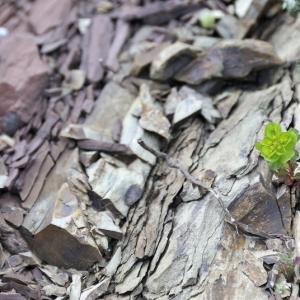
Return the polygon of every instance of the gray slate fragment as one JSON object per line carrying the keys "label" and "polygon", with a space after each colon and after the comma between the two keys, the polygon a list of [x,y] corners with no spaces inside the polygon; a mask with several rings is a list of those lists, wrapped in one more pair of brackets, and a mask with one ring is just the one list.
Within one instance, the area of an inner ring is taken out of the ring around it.
{"label": "gray slate fragment", "polygon": [[85,47],[83,47],[82,68],[85,72],[87,79],[92,82],[99,82],[103,78],[104,74],[104,64],[107,58],[111,43],[113,35],[113,24],[109,17],[105,15],[98,15],[93,17],[91,26],[89,28],[84,37],[84,43]]}
{"label": "gray slate fragment", "polygon": [[150,73],[150,78],[158,80],[166,80],[175,76],[178,71],[183,67],[192,61],[197,55],[197,51],[190,46],[190,45],[179,42],[169,45],[162,49],[159,53],[154,59],[151,66]]}
{"label": "gray slate fragment", "polygon": [[182,100],[177,104],[173,118],[173,123],[174,125],[178,123],[196,113],[200,112],[203,117],[210,123],[214,123],[215,119],[220,117],[219,113],[213,106],[211,98],[203,95],[194,90],[187,86],[183,86],[179,91],[179,96]]}
{"label": "gray slate fragment", "polygon": [[228,79],[239,79],[244,78],[249,75],[252,71],[256,71],[280,65],[282,61],[277,55],[273,47],[269,43],[262,41],[251,39],[244,40],[225,40],[217,44],[206,53],[201,55],[187,66],[183,68],[175,75],[175,79],[192,85],[196,85],[208,80],[217,78]]}

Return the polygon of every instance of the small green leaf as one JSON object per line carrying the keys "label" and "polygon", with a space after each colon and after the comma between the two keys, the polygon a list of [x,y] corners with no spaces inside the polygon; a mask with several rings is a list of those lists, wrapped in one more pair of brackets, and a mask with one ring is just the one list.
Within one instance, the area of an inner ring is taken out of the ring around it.
{"label": "small green leaf", "polygon": [[204,9],[201,13],[199,19],[200,24],[203,28],[210,29],[214,29],[215,25],[216,19],[213,12],[210,10]]}
{"label": "small green leaf", "polygon": [[277,123],[269,123],[265,128],[265,137],[270,137],[270,138],[276,135],[280,134],[281,130],[281,128],[279,124]]}
{"label": "small green leaf", "polygon": [[265,134],[264,139],[256,144],[256,148],[260,153],[263,158],[268,162],[273,170],[277,170],[285,165],[289,161],[293,159],[298,155],[295,149],[296,144],[299,139],[299,135],[296,129],[291,129],[287,131],[282,131],[280,124],[276,123],[269,123],[265,128]]}

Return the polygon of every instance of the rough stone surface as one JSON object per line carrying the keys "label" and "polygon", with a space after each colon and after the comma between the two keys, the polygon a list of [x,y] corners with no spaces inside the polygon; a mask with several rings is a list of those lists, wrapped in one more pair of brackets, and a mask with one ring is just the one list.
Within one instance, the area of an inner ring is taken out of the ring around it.
{"label": "rough stone surface", "polygon": [[[37,47],[32,38],[16,34],[13,34],[0,40],[0,71],[1,75],[0,84],[0,118],[10,111],[16,112],[23,121],[27,122],[34,112],[32,107],[36,107],[36,103],[47,83],[48,75],[48,70],[47,66],[40,58]],[[23,51],[10,51],[15,48],[19,48]]]}
{"label": "rough stone surface", "polygon": [[73,4],[73,0],[47,0],[46,5],[44,0],[38,0],[34,6],[30,13],[29,20],[32,27],[36,34],[43,34],[52,29],[62,24],[66,19],[69,15]]}
{"label": "rough stone surface", "polygon": [[35,204],[26,217],[22,225],[25,230],[25,235],[29,243],[40,258],[51,264],[67,268],[73,267],[82,270],[89,268],[93,263],[98,262],[103,263],[101,254],[88,229],[87,222],[82,212],[82,204],[79,199],[82,201],[82,195],[75,193],[72,189],[72,172],[81,172],[78,163],[78,149],[71,152],[68,151],[62,155],[55,167],[51,172]]}

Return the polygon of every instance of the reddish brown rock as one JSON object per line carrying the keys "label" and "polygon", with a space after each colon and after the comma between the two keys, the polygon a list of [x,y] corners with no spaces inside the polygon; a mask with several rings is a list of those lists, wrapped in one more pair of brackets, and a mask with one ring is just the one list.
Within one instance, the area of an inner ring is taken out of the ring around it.
{"label": "reddish brown rock", "polygon": [[34,32],[38,34],[42,34],[62,24],[68,16],[72,7],[72,0],[49,0],[45,1],[43,0],[38,0],[34,4],[30,13],[30,23]]}
{"label": "reddish brown rock", "polygon": [[[33,40],[29,36],[14,35],[14,34],[0,40],[0,72],[1,76],[0,81],[0,117],[2,122],[5,115],[9,112],[15,111],[23,122],[27,122],[32,115],[35,103],[45,87],[47,83],[48,75],[48,69],[45,63],[43,63],[39,56],[38,50]],[[14,49],[22,49],[22,51],[14,51]]]}
{"label": "reddish brown rock", "polygon": [[108,56],[109,51],[113,36],[113,24],[111,20],[108,16],[99,15],[92,18],[92,23],[88,31],[85,35],[84,40],[83,51],[82,64],[82,68],[85,72],[88,80],[95,82],[99,81],[103,78],[104,72],[104,65]]}

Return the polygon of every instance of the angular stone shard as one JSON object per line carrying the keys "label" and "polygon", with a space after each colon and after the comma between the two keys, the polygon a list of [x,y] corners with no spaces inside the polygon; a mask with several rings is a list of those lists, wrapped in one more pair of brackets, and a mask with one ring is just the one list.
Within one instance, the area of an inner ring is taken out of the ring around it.
{"label": "angular stone shard", "polygon": [[[140,122],[140,118],[143,113],[143,105],[144,97],[151,97],[149,93],[143,93],[146,91],[142,89],[141,90],[139,95],[136,99],[131,106],[127,114],[123,120],[123,128],[122,133],[120,139],[120,143],[128,146],[133,153],[143,160],[147,162],[152,165],[154,165],[156,161],[156,157],[151,153],[138,144],[138,140],[141,139],[148,145],[153,148],[158,150],[159,146],[159,137],[147,131],[141,126]],[[167,120],[160,114],[159,121],[164,124],[164,129],[162,132],[158,127],[158,123],[151,125],[151,131],[158,131],[166,136]],[[147,128],[150,129],[150,126],[148,122],[141,123]]]}
{"label": "angular stone shard", "polygon": [[54,285],[55,284],[50,284],[43,287],[42,290],[46,296],[50,296],[61,297],[65,295],[66,293],[66,288]]}
{"label": "angular stone shard", "polygon": [[[256,258],[255,258],[250,245],[256,241],[250,238],[245,238],[243,234],[236,235],[235,231],[225,227],[223,234],[223,238],[209,275],[209,279],[208,283],[204,289],[202,294],[204,299],[223,299],[225,294],[227,299],[232,299],[236,300],[241,299],[266,300],[269,298],[263,288],[257,288],[252,279],[245,272],[245,264],[244,255],[254,257],[255,263],[260,265],[256,272],[263,274],[261,282],[265,279],[266,271],[262,268],[262,262]],[[250,272],[251,265],[248,265]]]}
{"label": "angular stone shard", "polygon": [[97,151],[85,151],[81,150],[79,156],[81,164],[86,168],[90,166],[93,163],[99,159],[99,155]]}
{"label": "angular stone shard", "polygon": [[264,11],[266,11],[267,6],[273,2],[269,0],[237,0],[235,4],[236,8],[236,12],[238,16],[242,19],[242,22],[247,29],[247,30],[246,34],[256,23],[257,25],[257,21]]}
{"label": "angular stone shard", "polygon": [[83,140],[78,142],[78,146],[80,149],[87,150],[104,152],[118,154],[128,156],[133,156],[133,154],[130,150],[126,145],[119,144],[117,143],[105,142],[93,140]]}
{"label": "angular stone shard", "polygon": [[72,282],[70,286],[70,290],[69,297],[70,295],[70,300],[80,300],[81,288],[82,288],[81,275],[79,274],[73,274],[72,277]]}
{"label": "angular stone shard", "polygon": [[241,268],[244,274],[246,274],[254,283],[257,287],[264,285],[267,281],[268,275],[263,265],[263,260],[261,259],[256,258],[251,252],[245,250],[244,255],[244,262],[242,262],[242,266]]}
{"label": "angular stone shard", "polygon": [[164,111],[167,117],[172,116],[175,112],[177,106],[182,99],[181,98],[179,94],[177,89],[175,87],[173,88],[172,88],[167,98],[166,99],[164,107]]}
{"label": "angular stone shard", "polygon": [[229,40],[223,41],[217,44],[206,53],[201,56],[182,69],[174,77],[179,81],[195,85],[207,80],[215,78],[232,79],[240,79],[246,77],[253,71],[258,71],[267,68],[280,65],[282,62],[275,52],[273,48],[269,43],[263,41],[247,39],[249,40]]}
{"label": "angular stone shard", "polygon": [[130,33],[130,27],[128,23],[123,21],[124,20],[118,20],[116,26],[114,39],[110,48],[106,62],[106,66],[111,70],[115,72],[118,71],[119,67],[118,57],[121,51],[123,46],[128,38],[128,37]]}
{"label": "angular stone shard", "polygon": [[175,112],[173,118],[173,124],[176,124],[196,113],[200,112],[203,117],[210,123],[214,123],[216,118],[220,118],[220,114],[213,106],[211,98],[203,95],[192,89],[184,85],[179,91],[178,95],[179,95],[180,100],[175,109]]}
{"label": "angular stone shard", "polygon": [[216,29],[219,35],[225,39],[242,39],[244,38],[246,34],[248,29],[247,27],[242,21],[235,17],[229,14],[225,14],[218,23],[216,27]]}
{"label": "angular stone shard", "polygon": [[87,224],[81,209],[81,205],[78,198],[79,194],[74,192],[74,180],[72,175],[74,171],[80,172],[80,168],[78,164],[78,149],[72,152],[66,151],[60,158],[55,167],[51,172],[45,183],[40,195],[35,204],[29,212],[22,225],[24,229],[26,238],[29,244],[39,257],[48,263],[54,265],[67,268],[74,268],[82,270],[89,268],[93,263],[98,262],[104,265],[104,261],[98,248],[89,232]]}
{"label": "angular stone shard", "polygon": [[166,47],[161,50],[152,63],[150,73],[150,78],[158,80],[166,80],[171,78],[175,76],[182,68],[188,64],[197,56],[197,50],[189,45],[179,42],[173,44]]}
{"label": "angular stone shard", "polygon": [[72,91],[76,91],[80,90],[83,86],[85,82],[85,75],[83,71],[82,70],[78,70],[74,69],[76,70],[70,70],[66,75],[65,81],[63,83],[63,92],[64,94],[68,94],[72,92]]}
{"label": "angular stone shard", "polygon": [[8,172],[3,160],[3,159],[0,158],[0,189],[4,188],[6,185],[6,183],[8,179]]}
{"label": "angular stone shard", "polygon": [[101,211],[101,212],[91,209],[90,208],[87,212],[88,217],[88,221],[97,229],[105,235],[112,238],[119,240],[123,237],[123,233],[118,225],[116,225],[112,217],[109,213],[105,211]]}
{"label": "angular stone shard", "polygon": [[137,288],[143,279],[145,277],[149,262],[139,262],[130,272],[126,277],[123,283],[120,284],[116,286],[116,292],[119,294],[124,294],[130,292],[131,292],[136,288]]}
{"label": "angular stone shard", "polygon": [[114,275],[116,271],[118,266],[119,266],[122,256],[121,249],[119,246],[113,255],[110,261],[103,270],[103,274],[107,276],[112,276]]}
{"label": "angular stone shard", "polygon": [[106,137],[100,132],[95,129],[91,126],[79,124],[69,124],[61,131],[60,136],[76,140],[93,140],[107,142],[111,140],[107,137]]}
{"label": "angular stone shard", "polygon": [[[33,107],[36,107],[36,101],[41,94],[47,83],[48,77],[48,67],[40,59],[37,47],[34,41],[31,37],[16,34],[12,34],[7,37],[0,39],[0,72],[2,75],[0,81],[0,118],[2,118],[9,112],[16,112],[23,122],[28,122],[34,111]],[[12,51],[12,49],[22,49],[22,51]]]}
{"label": "angular stone shard", "polygon": [[176,107],[175,113],[174,114],[172,123],[175,125],[176,124],[200,111],[202,107],[202,103],[201,99],[199,102],[199,97],[193,97],[191,96],[186,98],[179,102],[179,103]]}
{"label": "angular stone shard", "polygon": [[96,82],[100,81],[103,77],[105,69],[104,70],[104,65],[107,58],[111,43],[113,35],[113,24],[109,17],[104,15],[96,15],[92,20],[91,26],[89,27],[88,31],[85,35],[84,40],[83,54],[82,61],[82,69],[84,70],[88,80],[92,82]]}
{"label": "angular stone shard", "polygon": [[106,278],[104,279],[98,283],[89,287],[84,290],[83,291],[80,297],[80,300],[94,300],[101,296],[102,295],[107,291],[110,281],[110,278]]}
{"label": "angular stone shard", "polygon": [[155,101],[151,95],[148,85],[142,84],[140,91],[139,99],[140,99],[142,106],[141,117],[139,123],[143,129],[148,131],[153,132],[168,140],[170,136],[169,130],[171,125],[168,119],[164,116],[162,107],[159,103],[155,103]]}
{"label": "angular stone shard", "polygon": [[138,75],[144,70],[151,65],[151,64],[156,57],[169,43],[163,43],[158,45],[157,45],[145,50],[140,53],[138,53],[134,56],[134,60],[131,72],[134,75]]}
{"label": "angular stone shard", "polygon": [[117,160],[115,164],[110,163],[103,159],[100,159],[89,167],[87,170],[87,173],[89,178],[89,182],[93,190],[102,200],[109,201],[113,206],[118,213],[125,217],[127,215],[129,208],[125,201],[126,195],[128,191],[133,185],[138,186],[143,190],[145,182],[145,178],[142,173],[126,167],[127,166],[118,165]]}
{"label": "angular stone shard", "polygon": [[229,209],[234,218],[241,223],[247,226],[247,231],[251,233],[263,236],[270,235],[282,235],[286,234],[281,217],[281,214],[276,200],[276,196],[264,186],[262,182],[258,182],[253,184],[244,190],[241,195],[236,198],[229,206]]}
{"label": "angular stone shard", "polygon": [[225,119],[228,117],[231,111],[238,101],[241,94],[241,91],[237,90],[235,91],[226,91],[223,93],[217,96],[215,100],[216,101],[216,105],[218,109],[220,112],[221,116]]}
{"label": "angular stone shard", "polygon": [[92,113],[88,116],[84,125],[95,130],[100,133],[107,137],[112,141],[113,139],[113,131],[115,126],[117,122],[122,121],[129,109],[135,97],[127,90],[116,83],[111,81],[104,86],[99,97],[96,101]]}
{"label": "angular stone shard", "polygon": [[43,34],[56,27],[62,24],[66,19],[70,13],[73,4],[71,0],[52,0],[46,1],[40,0],[36,1],[32,7],[29,18],[29,21],[35,33],[39,34]]}

